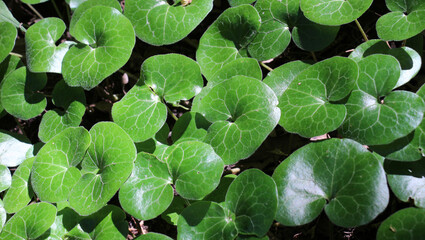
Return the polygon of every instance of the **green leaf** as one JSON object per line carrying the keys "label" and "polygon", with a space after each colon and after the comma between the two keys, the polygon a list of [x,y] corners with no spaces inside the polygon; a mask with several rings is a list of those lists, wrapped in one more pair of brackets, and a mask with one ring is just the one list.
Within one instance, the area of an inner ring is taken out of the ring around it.
{"label": "green leaf", "polygon": [[225,201],[225,198],[229,188],[231,184],[237,176],[233,174],[227,174],[221,178],[220,182],[216,189],[208,195],[202,200],[206,201],[210,201],[218,203],[221,203]]}
{"label": "green leaf", "polygon": [[276,185],[272,178],[261,171],[257,169],[250,169],[241,173],[231,184],[226,195],[225,203],[228,209],[235,214],[235,223],[239,233],[244,234],[253,234],[259,237],[264,236],[268,231],[276,214],[277,204],[277,190]]}
{"label": "green leaf", "polygon": [[178,235],[177,240],[190,239],[209,239],[213,240],[215,239],[230,240],[236,238],[237,232],[234,216],[229,210],[227,210],[217,203],[212,202],[200,201],[191,205],[184,210],[179,218],[177,228]]}
{"label": "green leaf", "polygon": [[353,227],[369,223],[386,208],[389,200],[389,193],[384,171],[380,162],[360,144],[349,139],[331,139],[326,141],[309,144],[299,149],[292,154],[276,168],[273,177],[277,185],[278,193],[278,208],[276,220],[287,226],[303,225],[312,221],[324,210],[332,223],[344,227]]}
{"label": "green leaf", "polygon": [[425,209],[410,208],[406,208],[398,211],[385,220],[380,226],[378,230],[376,239],[381,240],[411,240],[422,239],[425,234]]}
{"label": "green leaf", "polygon": [[196,141],[185,141],[173,146],[167,150],[167,156],[165,160],[172,177],[175,187],[177,193],[184,198],[189,199],[197,200],[201,199],[214,190],[218,186],[224,166],[222,159],[216,154],[211,146],[205,143]]}
{"label": "green leaf", "polygon": [[49,0],[20,0],[23,2],[29,4],[36,4],[46,2]]}
{"label": "green leaf", "polygon": [[80,179],[81,174],[77,167],[83,159],[90,144],[90,136],[88,132],[85,128],[81,127],[75,128],[71,127],[66,129],[54,137],[41,148],[36,157],[32,168],[31,181],[33,189],[36,194],[41,201],[46,201],[55,203],[67,200],[70,192]]}
{"label": "green leaf", "polygon": [[257,0],[228,0],[229,5],[232,7],[233,7],[245,4],[251,4]]}
{"label": "green leaf", "polygon": [[203,86],[203,81],[199,65],[194,60],[179,54],[166,54],[164,55],[156,55],[147,59],[143,64],[141,68],[141,74],[140,81],[148,86],[162,99],[169,103],[176,102],[180,100],[188,100],[200,92]]}
{"label": "green leaf", "polygon": [[56,207],[48,203],[43,202],[39,203],[33,204],[22,209],[6,222],[0,235],[0,240],[21,239],[35,239],[46,231],[53,223],[55,219],[56,213]]}
{"label": "green leaf", "polygon": [[160,97],[153,92],[149,87],[145,85],[141,86],[135,85],[121,100],[113,105],[111,114],[115,122],[129,134],[135,142],[141,142],[153,137],[163,126],[167,117],[167,107],[161,101]]}
{"label": "green leaf", "polygon": [[346,105],[347,109],[347,117],[340,130],[342,135],[353,139],[365,145],[374,145],[387,144],[410,133],[419,125],[422,120],[425,107],[424,103],[421,97],[413,93],[405,91],[391,91],[397,84],[400,74],[400,66],[398,62],[394,57],[387,55],[374,54],[365,58],[358,63],[360,71],[359,79],[357,81],[358,90],[353,90]]}
{"label": "green leaf", "polygon": [[310,20],[317,23],[324,25],[329,25],[333,26],[342,25],[353,21],[360,17],[363,13],[367,11],[372,4],[373,0],[336,0],[332,1],[324,0],[301,0],[301,9],[306,17]]}
{"label": "green leaf", "polygon": [[111,122],[99,122],[92,127],[89,132],[92,140],[87,153],[82,163],[82,176],[69,195],[69,203],[72,208],[81,215],[88,215],[97,211],[103,207],[114,195],[131,174],[133,167],[133,163],[136,158],[136,149],[132,140],[119,126]]}
{"label": "green leaf", "polygon": [[246,49],[257,33],[260,28],[261,20],[259,15],[255,8],[250,5],[242,5],[240,6],[226,9],[207,30],[203,35],[200,40],[199,46],[196,53],[196,58],[201,68],[202,73],[208,80],[212,77],[226,64],[233,60],[247,55],[246,53]]}
{"label": "green leaf", "polygon": [[156,217],[166,210],[171,203],[174,196],[173,189],[170,184],[172,184],[172,179],[168,171],[167,165],[159,161],[155,156],[145,153],[138,153],[132,173],[126,182],[121,187],[119,194],[119,200],[123,209],[130,214],[138,219],[147,220],[152,219]]}
{"label": "green leaf", "polygon": [[4,62],[0,62],[0,82],[9,74],[18,68],[24,66],[19,57],[11,55],[9,55],[2,61]]}
{"label": "green leaf", "polygon": [[9,167],[15,167],[22,163],[26,159],[32,157],[34,148],[30,141],[21,135],[0,131],[0,164]]}
{"label": "green leaf", "polygon": [[31,169],[35,158],[29,158],[22,163],[21,163],[14,173],[12,177],[12,182],[10,187],[6,193],[3,199],[4,204],[4,208],[9,214],[14,213],[25,207],[29,203],[33,196],[33,192],[29,182],[30,178]]}
{"label": "green leaf", "polygon": [[376,27],[377,33],[380,39],[385,40],[393,40],[398,41],[407,39],[412,37],[422,32],[425,28],[425,24],[423,20],[425,16],[425,4],[417,4],[416,6],[410,9],[406,9],[406,11],[402,11],[395,9],[393,9],[397,11],[393,11],[382,16],[377,20]]}
{"label": "green leaf", "polygon": [[16,29],[11,23],[7,22],[0,22],[0,32],[3,32],[0,36],[0,62],[2,62],[12,50],[15,44],[15,40],[17,36],[17,31]]}
{"label": "green leaf", "polygon": [[60,18],[45,18],[30,27],[25,34],[25,42],[27,63],[28,69],[32,72],[46,72],[61,73],[62,60],[71,45],[75,44],[74,42],[66,41],[56,46],[56,41],[59,40],[66,29],[65,23]]}
{"label": "green leaf", "polygon": [[21,67],[8,75],[2,82],[0,93],[1,101],[2,105],[7,112],[15,117],[25,120],[35,117],[41,113],[45,108],[47,104],[46,98],[40,93],[35,92],[41,90],[46,84],[47,79],[46,74],[42,73],[38,74],[29,72],[26,67]]}
{"label": "green leaf", "polygon": [[151,232],[149,232],[149,233],[141,235],[134,240],[171,240],[173,239],[165,235],[157,233]]}
{"label": "green leaf", "polygon": [[185,6],[183,4],[171,5],[165,0],[127,0],[125,11],[125,15],[130,19],[134,26],[137,36],[143,41],[156,46],[161,45],[172,44],[182,39],[195,29],[213,8],[213,0],[197,0],[192,2]]}
{"label": "green leaf", "polygon": [[421,158],[421,160],[413,162],[405,162],[393,161],[385,160],[384,166],[387,173],[388,182],[392,191],[396,196],[399,199],[404,202],[412,201],[413,199],[414,205],[425,209],[425,160]]}
{"label": "green leaf", "polygon": [[22,29],[25,33],[25,28],[21,27],[21,24],[14,18],[12,14],[9,10],[6,4],[2,1],[0,1],[0,22],[7,22],[11,23],[16,27]]}
{"label": "green leaf", "polygon": [[358,62],[364,58],[373,54],[387,54],[392,56],[396,58],[399,62],[401,67],[401,71],[400,76],[396,85],[394,88],[398,87],[405,84],[413,78],[418,73],[421,68],[422,61],[420,55],[416,51],[409,47],[405,47],[397,48],[390,49],[385,41],[379,40],[370,40],[360,45],[350,54],[349,58],[353,59],[354,61]]}
{"label": "green leaf", "polygon": [[283,93],[279,100],[279,107],[282,113],[279,124],[284,127],[286,131],[298,134],[308,138],[325,134],[338,128],[344,121],[346,114],[346,109],[344,105],[335,102],[341,100],[347,96],[353,88],[358,75],[358,69],[356,63],[348,58],[338,57],[334,57],[315,64],[303,71],[295,77]]}
{"label": "green leaf", "polygon": [[209,128],[205,141],[213,147],[215,151],[223,160],[225,164],[231,164],[248,157],[254,153],[264,140],[277,124],[281,113],[277,107],[278,102],[274,92],[267,85],[256,79],[244,76],[236,76],[228,80],[214,86],[211,90],[201,101],[200,112],[204,115],[206,119],[213,123]]}
{"label": "green leaf", "polygon": [[274,69],[273,71],[269,72],[267,76],[263,81],[265,83],[272,89],[278,98],[280,98],[289,85],[299,74],[310,66],[310,64],[302,61],[294,61],[286,63]]}
{"label": "green leaf", "polygon": [[129,59],[133,48],[135,44],[135,36],[130,21],[116,9],[104,6],[95,6],[85,11],[74,26],[73,37],[82,43],[71,47],[64,57],[62,67],[62,72],[64,79],[69,86],[80,86],[87,90],[92,89],[107,77],[123,66]]}
{"label": "green leaf", "polygon": [[91,1],[84,0],[80,0],[74,1],[76,0],[72,1],[71,0],[70,6],[71,8],[75,8],[77,9],[73,12],[71,21],[69,27],[71,35],[74,35],[75,26],[79,19],[80,19],[84,12],[91,8],[95,6],[104,6],[114,8],[120,12],[122,11],[121,7],[119,2],[115,0],[89,0]]}
{"label": "green leaf", "polygon": [[1,199],[0,200],[0,232],[1,232],[4,225],[6,221],[7,216],[6,212],[4,208],[4,205]]}
{"label": "green leaf", "polygon": [[10,171],[8,167],[3,165],[0,165],[0,192],[1,192],[8,189],[11,185],[12,177]]}
{"label": "green leaf", "polygon": [[177,226],[178,219],[180,214],[184,209],[187,205],[188,200],[184,199],[183,198],[179,196],[175,196],[169,207],[161,214],[161,218],[165,220],[168,223]]}
{"label": "green leaf", "polygon": [[[88,0],[66,0],[66,1],[69,5],[70,8],[72,8],[70,9],[74,11],[74,15],[75,13],[75,12],[78,7],[78,6],[87,1]],[[72,22],[72,19],[71,20]]]}
{"label": "green leaf", "polygon": [[183,114],[176,122],[173,128],[172,134],[172,138],[173,142],[175,142],[180,139],[188,138],[195,139],[202,141],[204,140],[207,133],[207,129],[212,124],[209,122],[199,113],[191,111]]}
{"label": "green leaf", "polygon": [[77,127],[81,122],[86,109],[85,106],[85,99],[84,90],[79,87],[70,87],[62,80],[56,84],[52,92],[54,105],[62,109],[57,109],[51,110],[44,114],[40,124],[39,129],[38,135],[41,141],[46,142],[59,133],[69,127]]}

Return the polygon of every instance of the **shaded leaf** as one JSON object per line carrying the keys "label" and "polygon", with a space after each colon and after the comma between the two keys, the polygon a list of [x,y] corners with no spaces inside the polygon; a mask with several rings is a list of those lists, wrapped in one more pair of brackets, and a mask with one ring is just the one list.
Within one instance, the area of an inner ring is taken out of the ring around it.
{"label": "shaded leaf", "polygon": [[377,233],[377,240],[390,240],[392,239],[397,240],[408,240],[421,239],[425,234],[425,209],[410,208],[406,208],[398,211],[385,220],[380,226]]}
{"label": "shaded leaf", "polygon": [[17,31],[16,29],[11,23],[7,22],[0,22],[0,32],[3,32],[0,36],[0,62],[2,62],[12,50],[15,45],[15,40],[17,36]]}

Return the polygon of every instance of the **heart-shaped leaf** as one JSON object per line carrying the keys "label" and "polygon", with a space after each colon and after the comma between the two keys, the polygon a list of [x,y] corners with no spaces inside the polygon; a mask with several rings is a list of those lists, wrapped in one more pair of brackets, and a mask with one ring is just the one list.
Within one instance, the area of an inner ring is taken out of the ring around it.
{"label": "heart-shaped leaf", "polygon": [[0,192],[1,192],[9,188],[11,185],[12,177],[9,168],[3,165],[0,165]]}
{"label": "heart-shaped leaf", "polygon": [[255,8],[250,5],[241,5],[241,6],[230,8],[224,11],[202,36],[196,54],[196,58],[201,68],[203,75],[208,79],[209,79],[226,64],[232,60],[245,56],[247,56],[246,49],[257,33],[261,25],[261,20],[259,15]]}
{"label": "heart-shaped leaf", "polygon": [[[409,1],[399,2],[399,4],[394,4],[392,3],[388,6],[388,2],[394,2],[392,1],[387,1],[387,6],[393,11],[384,15],[379,18],[376,24],[376,28],[379,38],[386,40],[393,40],[398,41],[407,39],[412,37],[422,32],[425,28],[425,24],[423,20],[425,16],[425,4],[414,4],[408,7],[405,3],[409,2],[413,3],[413,1]],[[394,5],[399,5],[398,7],[394,7]]]}
{"label": "heart-shaped leaf", "polygon": [[273,177],[277,185],[278,193],[278,208],[276,220],[284,225],[291,226],[301,225],[311,222],[324,210],[329,218],[334,224],[345,227],[350,227],[362,225],[371,221],[386,208],[389,200],[389,194],[384,170],[380,162],[360,144],[349,139],[331,139],[326,141],[308,144],[292,154],[276,168]]}
{"label": "heart-shaped leaf", "polygon": [[391,91],[397,84],[400,74],[400,66],[397,60],[393,57],[388,55],[375,54],[365,58],[358,63],[360,71],[359,79],[357,81],[358,90],[353,90],[346,105],[347,109],[347,117],[341,128],[341,134],[367,145],[374,145],[387,144],[410,133],[419,125],[422,120],[425,108],[422,98],[413,93],[405,91]]}
{"label": "heart-shaped leaf", "polygon": [[141,40],[152,45],[164,45],[174,43],[182,39],[195,29],[213,8],[213,0],[199,0],[191,2],[186,5],[177,0],[171,1],[175,3],[171,5],[165,0],[127,0],[126,5],[125,14],[132,22],[137,35]]}
{"label": "heart-shaped leaf", "polygon": [[141,235],[134,240],[171,240],[173,239],[165,235],[157,233],[151,232],[149,232],[149,233]]}
{"label": "heart-shaped leaf", "polygon": [[62,67],[62,72],[64,79],[69,86],[80,86],[87,90],[92,89],[107,77],[123,66],[129,59],[133,48],[135,44],[135,34],[130,21],[116,9],[104,6],[95,6],[85,11],[74,26],[73,37],[82,43],[71,47],[64,57]]}
{"label": "heart-shaped leaf", "polygon": [[197,200],[201,199],[214,190],[219,184],[224,165],[222,159],[216,154],[211,146],[205,143],[196,141],[184,141],[168,149],[166,155],[166,162],[174,183],[177,193],[184,198],[189,199]]}
{"label": "heart-shaped leaf", "polygon": [[32,168],[31,181],[34,192],[35,192],[40,200],[54,203],[67,200],[70,192],[77,182],[79,181],[81,174],[77,167],[82,160],[90,144],[90,136],[87,130],[83,127],[73,128],[71,127],[66,129],[54,137],[41,148],[36,157]]}
{"label": "heart-shaped leaf", "polygon": [[340,104],[335,104],[334,102],[341,100],[347,96],[353,88],[358,75],[358,69],[356,63],[348,58],[338,57],[334,57],[313,65],[296,76],[283,93],[279,100],[279,107],[282,113],[279,124],[284,127],[286,131],[295,133],[308,138],[325,134],[338,128],[344,121],[346,114],[346,109],[344,105]]}
{"label": "heart-shaped leaf", "polygon": [[[38,135],[40,139],[44,142],[46,142],[59,133],[69,127],[77,127],[81,122],[86,109],[85,106],[85,99],[84,90],[79,87],[70,87],[63,81],[59,81],[55,86],[52,93],[53,97],[53,101],[55,105],[62,109],[57,109],[51,110],[44,114],[39,127],[39,131]],[[64,111],[60,110],[63,109]]]}
{"label": "heart-shaped leaf", "polygon": [[237,231],[235,223],[235,217],[233,213],[214,202],[199,201],[191,205],[182,212],[178,220],[177,230],[178,234],[177,239],[181,240],[188,239],[217,239],[230,240],[235,238],[237,234]]}
{"label": "heart-shaped leaf", "polygon": [[20,119],[27,120],[36,116],[44,110],[47,104],[46,98],[42,94],[35,92],[42,89],[45,85],[47,80],[45,74],[39,73],[38,74],[29,72],[24,66],[10,73],[3,81],[0,92],[1,102],[5,110],[10,114]]}
{"label": "heart-shaped leaf", "polygon": [[350,54],[349,58],[350,58],[357,62],[370,55],[375,54],[386,54],[394,56],[399,62],[401,66],[401,71],[400,76],[395,88],[405,84],[413,78],[419,71],[421,67],[422,62],[421,57],[416,51],[409,47],[405,47],[397,48],[390,49],[385,41],[379,40],[370,40],[360,45]]}
{"label": "heart-shaped leaf", "polygon": [[322,0],[301,0],[301,9],[306,17],[310,20],[317,23],[324,25],[334,25],[332,26],[342,25],[353,21],[360,17],[363,13],[367,11],[372,4],[373,0],[336,0],[332,1]]}
{"label": "heart-shaped leaf", "polygon": [[239,233],[244,234],[252,234],[260,237],[266,234],[270,227],[276,214],[277,204],[277,192],[276,185],[272,178],[261,171],[257,169],[250,169],[241,173],[231,184],[227,192],[225,203],[228,209],[235,214],[235,223]]}
{"label": "heart-shaped leaf", "polygon": [[28,68],[31,72],[46,72],[61,73],[62,60],[69,48],[75,42],[66,41],[57,46],[55,42],[59,40],[66,29],[65,23],[60,18],[45,18],[30,27],[25,34],[27,64]]}
{"label": "heart-shaped leaf", "polygon": [[35,158],[29,158],[19,165],[19,166],[14,173],[12,177],[12,181],[11,186],[5,195],[3,199],[4,205],[4,209],[9,213],[14,213],[25,207],[30,201],[32,199],[33,193],[32,189],[30,187],[30,177],[31,169]]}
{"label": "heart-shaped leaf", "polygon": [[421,160],[413,162],[403,162],[386,160],[384,166],[387,173],[388,182],[391,189],[398,199],[405,202],[412,200],[417,207],[425,208],[425,160],[421,158]]}
{"label": "heart-shaped leaf", "polygon": [[378,230],[376,240],[411,240],[422,239],[425,234],[425,209],[411,208],[407,208],[398,211],[382,222]]}
{"label": "heart-shaped leaf", "polygon": [[195,139],[200,141],[204,140],[207,133],[207,129],[212,124],[209,122],[199,113],[191,111],[186,113],[181,116],[175,124],[173,128],[172,134],[172,138],[173,142],[183,139]]}
{"label": "heart-shaped leaf", "polygon": [[133,142],[126,132],[117,125],[111,122],[99,122],[90,129],[90,134],[92,142],[82,163],[82,176],[69,195],[69,203],[72,208],[81,215],[88,215],[97,211],[103,207],[114,195],[131,174],[133,167],[133,163],[136,158],[136,149]]}
{"label": "heart-shaped leaf", "polygon": [[15,40],[17,35],[17,31],[15,27],[11,23],[7,22],[0,22],[0,32],[3,32],[0,36],[0,61],[1,63],[12,50],[15,44]]}
{"label": "heart-shaped leaf", "polygon": [[287,89],[289,85],[299,74],[310,66],[310,64],[300,61],[295,61],[286,63],[274,69],[273,71],[269,72],[267,76],[263,81],[265,83],[273,90],[278,98],[280,98],[285,90]]}
{"label": "heart-shaped leaf", "polygon": [[213,123],[209,128],[205,141],[213,147],[215,151],[223,160],[225,164],[231,164],[248,157],[259,147],[264,140],[277,124],[280,116],[280,111],[277,107],[278,102],[274,92],[267,85],[256,79],[244,76],[236,76],[228,80],[214,86],[206,96],[201,101],[199,109],[206,119]]}
{"label": "heart-shaped leaf", "polygon": [[22,163],[26,159],[32,157],[34,148],[30,141],[21,135],[0,131],[0,165],[4,165],[8,167],[15,167]]}
{"label": "heart-shaped leaf", "polygon": [[0,235],[0,239],[4,240],[9,239],[34,239],[38,237],[46,231],[53,223],[55,219],[56,213],[56,207],[48,203],[43,202],[39,203],[33,204],[22,209],[6,222]]}
{"label": "heart-shaped leaf", "polygon": [[168,171],[167,165],[159,161],[155,156],[145,153],[138,153],[132,173],[126,182],[121,187],[119,194],[120,203],[125,211],[139,219],[148,220],[156,217],[166,210],[173,200],[173,188],[171,187],[172,179]]}

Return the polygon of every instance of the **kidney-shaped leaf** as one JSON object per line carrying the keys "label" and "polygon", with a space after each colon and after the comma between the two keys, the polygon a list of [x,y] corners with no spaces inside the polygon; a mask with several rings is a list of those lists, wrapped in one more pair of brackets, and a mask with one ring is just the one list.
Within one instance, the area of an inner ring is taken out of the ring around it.
{"label": "kidney-shaped leaf", "polygon": [[355,20],[360,17],[363,13],[367,11],[372,4],[373,0],[335,0],[331,1],[327,0],[301,0],[301,9],[306,17],[312,21],[324,25],[332,25],[334,26],[349,23]]}
{"label": "kidney-shaped leaf", "polygon": [[378,230],[376,240],[411,240],[422,239],[425,235],[425,209],[410,208],[406,208],[398,211],[383,221]]}
{"label": "kidney-shaped leaf", "polygon": [[174,183],[176,191],[184,198],[197,200],[201,199],[214,190],[219,184],[224,165],[222,159],[216,154],[211,146],[205,143],[197,141],[185,141],[173,146],[167,150],[166,162]]}
{"label": "kidney-shaped leaf", "polygon": [[324,208],[327,215],[334,224],[345,227],[350,227],[362,225],[371,221],[386,208],[389,200],[389,193],[384,170],[380,162],[360,144],[349,139],[333,139],[309,144],[299,149],[282,162],[276,169],[273,175],[278,191],[278,208],[276,220],[284,225],[291,226],[302,225],[310,222],[318,216]]}
{"label": "kidney-shaped leaf", "polygon": [[124,130],[112,122],[101,122],[94,125],[89,132],[92,140],[87,153],[82,163],[82,169],[83,175],[74,187],[69,196],[69,203],[72,208],[81,215],[88,215],[97,211],[103,207],[114,195],[131,174],[133,167],[133,163],[136,158],[136,149],[133,142]]}
{"label": "kidney-shaped leaf", "polygon": [[33,195],[32,190],[29,185],[31,169],[35,158],[29,158],[19,165],[19,166],[14,173],[12,179],[11,186],[6,193],[3,199],[4,205],[5,210],[9,213],[14,213],[25,207],[30,201]]}
{"label": "kidney-shaped leaf", "polygon": [[410,133],[419,125],[422,120],[425,108],[422,98],[413,93],[405,91],[391,91],[397,84],[400,74],[400,66],[398,62],[394,57],[387,55],[375,54],[363,59],[358,63],[360,71],[359,79],[357,81],[357,89],[352,92],[346,105],[347,109],[347,117],[341,128],[341,132],[343,136],[348,137],[367,145],[372,145],[387,144]]}
{"label": "kidney-shaped leaf", "polygon": [[386,160],[384,166],[387,173],[388,182],[392,191],[401,201],[408,202],[409,200],[413,200],[415,205],[422,208],[425,208],[425,160],[421,158],[421,160],[413,162],[406,162],[392,161]]}
{"label": "kidney-shaped leaf", "polygon": [[7,22],[0,22],[0,32],[3,32],[0,36],[0,62],[2,62],[12,50],[15,44],[15,40],[17,35],[17,31],[16,29],[11,23]]}
{"label": "kidney-shaped leaf", "polygon": [[57,46],[55,41],[59,40],[62,35],[65,31],[66,27],[65,23],[60,18],[45,18],[30,27],[25,34],[25,42],[27,62],[28,69],[32,72],[48,72],[61,73],[62,60],[69,48],[75,42],[66,41]]}
{"label": "kidney-shaped leaf", "polygon": [[34,191],[41,201],[58,202],[67,200],[70,192],[81,176],[81,174],[77,167],[83,159],[90,144],[90,136],[87,130],[83,127],[73,128],[70,127],[54,137],[41,148],[36,157],[32,168],[31,183]]}
{"label": "kidney-shaped leaf", "polygon": [[1,192],[9,188],[11,185],[12,177],[9,168],[3,165],[0,165],[0,192]]}
{"label": "kidney-shaped leaf", "polygon": [[186,5],[179,0],[173,0],[174,4],[170,5],[167,0],[127,0],[125,10],[125,14],[132,22],[137,35],[142,40],[153,45],[164,45],[174,43],[182,39],[195,29],[213,8],[213,0],[201,0],[191,1]]}
{"label": "kidney-shaped leaf", "polygon": [[275,216],[277,207],[277,192],[276,185],[272,178],[261,171],[257,169],[250,169],[241,173],[231,184],[227,192],[225,202],[227,208],[235,214],[235,223],[239,233],[244,234],[252,234],[260,237],[265,235],[269,229]]}
{"label": "kidney-shaped leaf", "polygon": [[234,214],[220,205],[214,202],[199,201],[193,204],[183,210],[178,220],[177,229],[178,233],[177,240],[193,239],[216,240],[214,239],[230,240],[234,239],[238,233],[235,224]]}
{"label": "kidney-shaped leaf", "polygon": [[228,80],[214,86],[206,96],[201,101],[200,111],[209,121],[213,123],[209,128],[205,141],[213,147],[215,151],[223,160],[225,164],[231,164],[248,157],[259,147],[264,140],[277,124],[280,116],[280,111],[277,107],[278,101],[273,91],[265,84],[259,80],[244,76],[236,76]]}
{"label": "kidney-shaped leaf", "polygon": [[148,220],[156,217],[166,210],[173,200],[173,189],[171,185],[172,179],[168,171],[167,165],[161,162],[153,155],[141,152],[137,156],[132,173],[126,182],[121,187],[119,194],[119,201],[124,210],[136,218],[144,220]]}
{"label": "kidney-shaped leaf", "polygon": [[0,95],[1,99],[1,103],[5,110],[12,115],[23,120],[27,120],[36,116],[44,110],[47,104],[47,99],[40,93],[35,92],[40,90],[45,86],[47,79],[46,75],[43,73],[32,73],[27,70],[26,67],[21,67],[8,75],[2,82]]}
{"label": "kidney-shaped leaf", "polygon": [[73,86],[80,86],[87,90],[91,89],[98,85],[101,81],[122,67],[129,59],[133,48],[135,44],[135,35],[130,21],[115,8],[103,6],[95,6],[85,11],[75,25],[73,33],[76,40],[82,43],[71,47],[63,59],[62,70],[63,76],[68,85]]}
{"label": "kidney-shaped leaf", "polygon": [[55,219],[56,213],[56,207],[48,203],[42,202],[35,204],[29,205],[18,212],[11,218],[5,223],[3,230],[0,235],[0,240],[15,239],[34,239],[38,237],[46,231],[53,223]]}
{"label": "kidney-shaped leaf", "polygon": [[346,114],[346,109],[344,105],[340,104],[334,104],[333,102],[338,101],[346,97],[354,87],[358,74],[357,64],[351,59],[340,57],[334,57],[315,64],[302,72],[292,81],[279,99],[279,104],[282,114],[279,123],[282,126],[289,132],[297,133],[304,137],[311,137],[318,136],[337,129],[344,121]]}
{"label": "kidney-shaped leaf", "polygon": [[26,140],[23,136],[11,133],[7,133],[0,130],[0,165],[4,165],[10,167],[15,167],[22,163],[24,160],[33,156],[33,151],[34,147],[27,138]]}
{"label": "kidney-shaped leaf", "polygon": [[260,28],[261,20],[259,15],[255,8],[250,5],[243,5],[225,10],[201,37],[199,46],[196,53],[196,58],[205,77],[209,79],[226,64],[232,60],[240,57],[247,56],[246,49],[257,33]]}

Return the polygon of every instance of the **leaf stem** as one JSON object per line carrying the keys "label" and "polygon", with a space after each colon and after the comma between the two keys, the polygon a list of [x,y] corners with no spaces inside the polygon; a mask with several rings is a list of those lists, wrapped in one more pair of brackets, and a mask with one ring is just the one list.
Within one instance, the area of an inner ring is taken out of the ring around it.
{"label": "leaf stem", "polygon": [[315,62],[318,62],[318,60],[316,56],[315,52],[311,51],[310,54],[311,52],[312,57]]}
{"label": "leaf stem", "polygon": [[55,0],[51,0],[51,1],[56,12],[61,19],[63,19],[63,16],[60,12],[55,2]]}
{"label": "leaf stem", "polygon": [[23,135],[27,137],[28,137],[26,133],[23,128],[23,127],[19,121],[19,119],[18,119],[15,117],[14,116],[15,121],[17,124],[18,129],[21,131],[22,135]]}
{"label": "leaf stem", "polygon": [[17,53],[11,52],[10,51],[9,55],[16,56],[20,58],[23,58],[23,55]]}
{"label": "leaf stem", "polygon": [[356,18],[355,22],[361,33],[363,37],[366,42],[369,40],[361,25],[360,24]]}
{"label": "leaf stem", "polygon": [[261,61],[259,61],[260,65],[266,69],[271,72],[272,71],[274,70],[272,68],[268,66],[264,63]]}
{"label": "leaf stem", "polygon": [[44,18],[32,5],[28,4],[26,4],[40,19],[44,19]]}
{"label": "leaf stem", "polygon": [[168,113],[172,116],[175,121],[179,120],[178,119],[173,113],[169,107],[164,103],[166,105]]}

